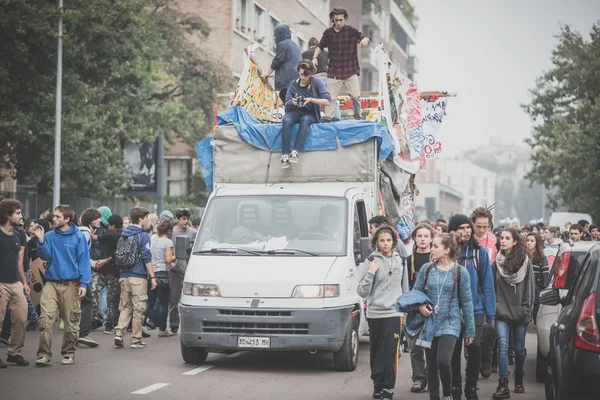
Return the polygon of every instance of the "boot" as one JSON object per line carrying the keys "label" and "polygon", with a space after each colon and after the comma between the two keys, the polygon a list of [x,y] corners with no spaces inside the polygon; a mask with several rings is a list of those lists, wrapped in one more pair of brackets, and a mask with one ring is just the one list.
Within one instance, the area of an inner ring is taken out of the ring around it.
{"label": "boot", "polygon": [[453,386],[452,389],[452,396],[453,400],[461,400],[462,394],[462,387],[460,386]]}
{"label": "boot", "polygon": [[525,393],[524,384],[524,371],[518,372],[515,371],[515,384],[514,393]]}
{"label": "boot", "polygon": [[481,366],[480,371],[482,377],[486,379],[490,377],[491,375],[491,364],[490,362],[486,362],[484,361]]}
{"label": "boot", "polygon": [[467,400],[479,400],[478,397],[477,390],[478,392],[478,387],[476,386],[466,386],[464,392],[465,396]]}
{"label": "boot", "polygon": [[508,378],[500,378],[498,387],[497,387],[496,391],[493,395],[493,399],[509,399],[510,397],[510,392],[508,386],[509,386],[509,382]]}

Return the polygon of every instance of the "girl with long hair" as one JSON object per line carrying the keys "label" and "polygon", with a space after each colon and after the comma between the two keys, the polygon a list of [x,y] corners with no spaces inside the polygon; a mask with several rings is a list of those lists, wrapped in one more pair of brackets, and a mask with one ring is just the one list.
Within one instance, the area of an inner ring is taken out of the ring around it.
{"label": "girl with long hair", "polygon": [[539,299],[540,291],[546,288],[549,282],[550,275],[548,265],[548,260],[544,252],[544,242],[541,236],[537,234],[531,233],[526,236],[526,243],[529,257],[532,262],[533,266],[535,285],[535,293],[533,313],[533,318],[534,324],[537,320],[537,315],[539,308]]}
{"label": "girl with long hair", "polygon": [[358,267],[360,279],[357,291],[359,295],[367,300],[367,314],[370,336],[370,354],[371,376],[374,386],[373,398],[382,399],[392,399],[396,380],[400,331],[400,313],[395,310],[397,297],[409,291],[408,282],[408,275],[403,265],[401,258],[395,250],[398,242],[398,234],[394,229],[383,224],[372,236],[371,246],[375,251]]}
{"label": "girl with long hair", "polygon": [[432,344],[430,349],[426,349],[427,373],[430,400],[439,400],[440,378],[442,383],[443,400],[452,400],[452,373],[451,360],[455,346],[460,337],[463,319],[465,326],[465,344],[469,345],[473,342],[475,335],[474,311],[468,270],[456,263],[460,250],[455,233],[443,233],[436,236],[433,240],[431,255],[433,262],[421,268],[414,286],[414,290],[418,290],[428,295],[435,306],[423,304],[417,307],[423,316],[429,317],[435,314],[435,325]]}
{"label": "girl with long hair", "polygon": [[[413,231],[411,236],[414,242],[413,251],[407,262],[407,268],[410,272],[410,278],[409,285],[411,289],[414,286],[417,276],[422,266],[430,262],[431,248],[432,242],[435,232],[429,224],[419,224]],[[423,347],[416,346],[417,337],[413,337],[407,335],[410,351],[413,384],[411,388],[411,392],[416,393],[422,392],[427,386],[427,381],[425,365],[425,353]]]}
{"label": "girl with long hair", "polygon": [[500,246],[501,250],[491,267],[495,278],[497,308],[496,312],[495,325],[498,344],[499,384],[496,391],[493,395],[493,399],[510,399],[508,361],[508,351],[509,335],[512,330],[512,338],[515,354],[515,393],[525,393],[523,381],[526,351],[525,346],[525,339],[527,328],[532,316],[535,287],[533,265],[528,255],[527,248],[521,235],[515,229],[507,228],[501,232]]}

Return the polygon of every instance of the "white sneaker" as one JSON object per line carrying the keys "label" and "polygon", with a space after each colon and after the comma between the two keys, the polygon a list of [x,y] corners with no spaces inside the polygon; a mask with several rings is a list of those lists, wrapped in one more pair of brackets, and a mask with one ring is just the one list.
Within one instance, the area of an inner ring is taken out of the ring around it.
{"label": "white sneaker", "polygon": [[62,361],[61,362],[62,365],[73,365],[74,363],[74,359],[71,357],[64,357]]}
{"label": "white sneaker", "polygon": [[298,155],[299,157],[298,151],[294,150],[290,153],[289,158],[289,162],[292,163],[298,163]]}
{"label": "white sneaker", "polygon": [[289,168],[289,156],[286,154],[285,154],[281,156],[281,167],[285,169],[285,168]]}
{"label": "white sneaker", "polygon": [[158,336],[159,337],[170,337],[175,335],[175,334],[168,330],[164,331],[160,331],[159,329]]}

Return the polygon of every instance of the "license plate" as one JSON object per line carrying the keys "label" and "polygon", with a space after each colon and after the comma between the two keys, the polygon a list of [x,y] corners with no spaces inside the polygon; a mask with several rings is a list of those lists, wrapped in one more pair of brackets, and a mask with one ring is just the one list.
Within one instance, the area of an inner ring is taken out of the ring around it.
{"label": "license plate", "polygon": [[238,347],[243,348],[270,348],[270,338],[266,337],[238,337]]}

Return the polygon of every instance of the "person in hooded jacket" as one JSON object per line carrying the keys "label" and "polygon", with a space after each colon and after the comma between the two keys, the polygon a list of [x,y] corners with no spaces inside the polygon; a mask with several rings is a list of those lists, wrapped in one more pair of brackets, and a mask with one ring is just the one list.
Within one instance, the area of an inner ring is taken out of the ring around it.
{"label": "person in hooded jacket", "polygon": [[515,355],[515,393],[524,393],[524,366],[526,354],[525,343],[526,331],[532,317],[535,292],[535,285],[533,265],[527,254],[527,249],[522,236],[513,229],[505,228],[501,235],[501,250],[492,266],[492,270],[494,275],[497,299],[497,306],[495,323],[498,342],[499,385],[493,396],[494,399],[510,399],[508,361],[508,347],[509,335],[511,331]]}
{"label": "person in hooded jacket", "polygon": [[392,399],[396,379],[400,333],[400,313],[396,311],[396,302],[398,297],[409,291],[409,277],[400,257],[394,250],[397,244],[398,236],[397,232],[391,227],[384,225],[377,229],[371,240],[371,246],[375,251],[358,268],[360,280],[357,289],[358,294],[367,300],[367,314],[370,336],[371,379],[373,380],[374,388],[373,398],[384,399]]}
{"label": "person in hooded jacket", "polygon": [[91,288],[93,303],[93,309],[92,330],[104,325],[105,321],[101,314],[100,304],[101,294],[104,289],[108,287],[110,278],[114,277],[114,272],[109,267],[112,263],[110,256],[109,246],[99,240],[109,232],[109,219],[112,214],[111,210],[106,206],[102,206],[97,209],[100,215],[99,225],[94,233],[90,251],[92,260],[92,268],[93,272],[92,279]]}
{"label": "person in hooded jacket", "polygon": [[290,28],[287,24],[284,24],[274,27],[274,35],[276,46],[276,53],[269,69],[262,77],[266,79],[275,72],[275,90],[279,92],[280,99],[285,103],[287,90],[290,84],[297,76],[296,68],[302,57],[302,53],[300,48],[292,39]]}
{"label": "person in hooded jacket", "polygon": [[60,205],[54,209],[53,222],[54,230],[44,234],[44,228],[38,224],[34,229],[34,233],[38,240],[37,253],[41,259],[48,262],[45,272],[45,278],[46,282],[43,288],[40,301],[41,312],[40,325],[40,338],[37,356],[36,366],[51,366],[53,325],[60,312],[64,317],[64,326],[63,341],[61,351],[63,358],[61,365],[70,365],[74,363],[81,313],[81,300],[85,295],[91,279],[91,271],[89,251],[86,239],[73,222],[74,213],[71,207],[67,205]]}
{"label": "person in hooded jacket", "polygon": [[533,320],[535,324],[537,321],[537,314],[540,306],[539,299],[541,290],[545,289],[550,280],[550,275],[548,265],[548,259],[544,254],[543,239],[537,234],[529,233],[526,238],[526,243],[529,257],[532,262],[533,266],[535,282],[535,295],[533,313]]}
{"label": "person in hooded jacket", "polygon": [[552,262],[557,255],[563,243],[564,243],[562,239],[556,237],[560,230],[558,227],[548,226],[544,230],[543,234],[544,240],[544,255],[547,257],[553,257],[548,261]]}

